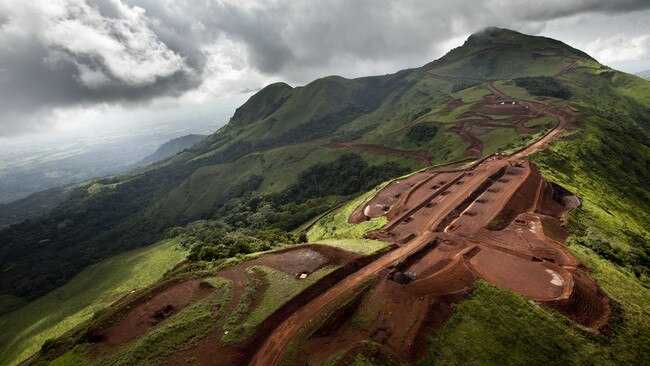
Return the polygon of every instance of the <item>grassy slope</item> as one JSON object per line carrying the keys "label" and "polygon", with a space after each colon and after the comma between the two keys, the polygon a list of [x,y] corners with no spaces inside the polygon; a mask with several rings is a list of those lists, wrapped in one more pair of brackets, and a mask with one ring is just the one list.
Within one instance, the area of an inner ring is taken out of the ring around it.
{"label": "grassy slope", "polygon": [[[227,320],[222,329],[228,332],[221,338],[222,345],[233,345],[243,341],[252,334],[256,326],[287,302],[324,276],[335,270],[337,266],[328,266],[321,268],[313,273],[306,279],[300,280],[284,272],[265,266],[253,266],[246,269],[247,283],[239,303]],[[261,279],[258,275],[262,275],[268,286],[257,306],[253,307],[253,299],[258,299]]]}
{"label": "grassy slope", "polygon": [[103,261],[86,269],[65,285],[53,291],[20,309],[0,317],[0,329],[14,331],[10,332],[3,331],[0,337],[0,364],[15,364],[38,350],[45,340],[57,337],[75,326],[92,317],[94,313],[106,307],[133,289],[147,287],[160,279],[164,272],[184,258],[186,253],[177,249],[177,243],[172,240],[158,243],[151,246],[131,251]]}
{"label": "grassy slope", "polygon": [[[176,351],[189,348],[197,344],[211,331],[223,322],[223,317],[232,297],[232,281],[217,277],[206,280],[216,288],[214,292],[204,299],[190,305],[161,326],[139,338],[109,357],[101,358],[91,364],[102,365],[122,365],[126,366],[139,365],[149,365],[157,363],[159,359]],[[77,356],[81,353],[78,348],[71,352]],[[220,306],[218,311],[213,311],[215,303]]]}
{"label": "grassy slope", "polygon": [[490,365],[595,364],[601,365],[631,362],[644,365],[641,352],[626,343],[627,339],[615,338],[609,341],[603,337],[591,339],[587,338],[565,318],[559,314],[531,304],[529,300],[513,292],[480,282],[476,291],[465,301],[457,305],[455,313],[445,326],[432,338],[430,355],[420,361],[420,365]]}
{"label": "grassy slope", "polygon": [[[298,174],[316,161],[328,161],[345,152],[359,153],[369,164],[379,164],[391,160],[414,170],[421,165],[413,159],[405,157],[388,157],[355,149],[341,150],[324,147],[332,139],[377,143],[397,149],[423,150],[434,156],[434,164],[462,159],[467,144],[456,135],[441,130],[433,140],[418,146],[405,139],[407,128],[396,134],[389,133],[409,124],[428,111],[433,115],[455,96],[473,100],[485,93],[484,88],[472,88],[464,82],[444,80],[431,76],[428,72],[453,75],[475,69],[475,76],[492,78],[535,75],[539,73],[552,74],[566,65],[567,57],[577,55],[558,43],[503,31],[498,42],[511,42],[500,53],[491,46],[492,39],[474,38],[442,59],[424,67],[382,76],[354,79],[327,76],[302,87],[292,88],[283,84],[275,84],[264,89],[240,108],[230,124],[186,152],[166,161],[122,177],[107,178],[97,182],[109,189],[87,191],[84,187],[77,190],[54,212],[27,225],[13,227],[8,233],[0,232],[0,239],[10,241],[10,246],[0,248],[0,268],[7,273],[0,281],[0,295],[16,295],[27,298],[42,294],[63,284],[84,267],[120,252],[155,241],[166,228],[209,216],[253,174],[262,176],[264,180],[257,193],[276,191],[292,183]],[[67,249],[62,251],[43,250],[38,241],[49,238]],[[535,59],[530,54],[537,47],[555,48],[557,54]],[[47,270],[34,267],[34,262],[54,262]],[[75,226],[62,231],[58,229],[59,223],[73,221]],[[507,139],[518,138],[509,133]],[[531,43],[529,49],[520,45]],[[90,247],[96,250],[80,250]]]}
{"label": "grassy slope", "polygon": [[351,238],[347,238],[345,239],[328,239],[318,240],[317,243],[339,248],[344,250],[361,254],[365,255],[369,255],[377,252],[387,247],[388,243],[380,241],[374,240]]}
{"label": "grassy slope", "polygon": [[[388,96],[385,103],[380,106],[375,113],[371,112],[354,120],[340,128],[336,136],[344,137],[357,131],[373,127],[376,131],[362,134],[362,141],[368,142],[379,141],[389,143],[396,148],[407,146],[402,139],[393,137],[383,139],[375,137],[373,133],[392,131],[410,122],[409,116],[423,105],[431,106],[433,111],[442,107],[450,96],[452,83],[429,79],[417,81],[409,91],[400,91]],[[643,345],[642,340],[647,339],[647,313],[641,309],[648,309],[647,290],[629,273],[614,266],[595,255],[583,246],[577,246],[572,249],[578,252],[593,270],[595,275],[605,290],[618,302],[623,310],[622,321],[622,328],[618,328],[613,342],[619,345],[610,347],[617,350],[623,342],[629,342],[639,348]],[[241,159],[245,164],[232,164],[226,168],[221,164],[213,164],[204,169],[207,174],[194,176],[205,180],[198,182],[192,182],[192,177],[184,182],[190,187],[194,184],[215,192],[231,185],[236,185],[249,174],[259,171],[262,164],[261,160],[269,156],[273,157],[270,165],[287,167],[279,161],[289,155],[296,159],[288,164],[296,168],[300,166],[302,148],[311,144],[306,142],[303,146],[295,145],[253,153]],[[560,329],[561,338],[534,336],[544,348],[566,341],[576,345],[577,349],[588,350],[595,357],[600,357],[610,346],[581,339],[576,340],[574,336],[575,330],[570,326],[545,313],[538,314],[534,312],[535,307],[528,303],[524,304],[515,297],[498,294],[506,300],[501,304],[504,309],[527,312],[537,317],[542,317],[548,320],[549,329],[555,330]],[[359,225],[351,225],[347,223],[348,214],[366,197],[364,196],[320,220],[308,233],[311,241],[329,238],[359,238],[364,232],[383,225],[381,220],[372,221]],[[565,59],[566,55],[546,58],[542,64],[535,66],[525,66],[538,61],[522,58],[519,64],[511,64],[517,62],[515,56],[506,62],[489,63],[491,70],[475,70],[475,77],[482,77],[491,73],[498,76],[510,69],[517,69],[517,76],[537,75],[537,73],[552,74],[558,71],[566,64]],[[581,182],[572,187],[570,178],[575,172],[569,170],[562,173],[549,163],[545,165],[542,157],[538,161],[542,167],[543,172],[555,180],[570,188],[582,189],[583,186],[603,184],[603,189],[594,193],[595,200],[610,199],[600,197],[611,195],[620,188],[602,180]],[[630,218],[628,226],[634,231],[642,233],[648,218],[631,218],[630,210],[634,210],[634,204],[627,197],[617,204],[622,207],[617,212],[622,212],[622,222]],[[450,59],[425,67],[430,70],[440,68],[436,72],[448,72],[452,73],[452,69],[464,72],[471,66],[471,60]],[[463,327],[458,334],[458,339],[468,344],[483,342],[484,332],[472,332],[475,327]],[[608,202],[598,209],[590,210],[586,202],[584,211],[593,212],[588,224],[596,228],[596,224],[611,222],[601,213],[610,211]],[[186,190],[188,196],[179,201],[182,210],[198,201],[210,202],[215,196],[201,195],[191,196],[198,191],[192,188]],[[612,228],[605,226],[601,235],[621,236],[617,245],[625,249],[637,244],[630,242],[628,234],[621,235]],[[490,335],[491,339],[508,340],[512,330],[506,326],[500,327],[496,325],[486,330],[495,333]],[[528,334],[534,334],[537,324],[525,322],[526,316],[519,319],[514,319],[515,325]],[[643,86],[637,83],[630,87],[624,87],[632,81],[627,81],[617,88],[634,91],[619,94],[637,96],[639,90],[645,90]],[[585,96],[579,95],[577,99],[586,104],[597,104],[603,101],[603,95]],[[264,130],[262,122],[256,122],[244,128],[240,134],[252,137],[255,129]],[[468,101],[472,98],[478,99],[485,91],[480,88],[466,89]],[[594,82],[583,75],[567,76],[572,83]],[[578,177],[588,176],[595,166],[585,165],[578,170]],[[483,296],[480,291],[476,297],[477,301],[491,302],[493,293],[489,291]],[[328,106],[319,104],[308,109],[314,113],[328,111]],[[459,307],[458,317],[462,317],[466,312],[470,321],[474,310],[481,310],[477,308],[470,308],[465,312]],[[321,149],[318,158],[326,160],[330,154],[335,153],[330,149]],[[158,206],[157,210],[177,209],[168,202]],[[273,135],[279,135],[287,129],[274,126]],[[608,81],[612,77],[604,73],[602,82]],[[426,76],[418,73],[411,73],[409,77]],[[485,351],[497,352],[498,348],[486,348]],[[488,51],[486,58],[494,57],[493,51]],[[368,153],[366,159],[378,159]],[[285,153],[297,146],[295,153]],[[451,160],[457,152],[446,157]],[[565,154],[571,159],[568,147]],[[621,357],[628,357],[629,353],[625,354],[621,353]],[[209,154],[205,159],[219,154]],[[466,91],[460,91],[453,96],[461,94]],[[590,87],[591,92],[599,89]],[[460,346],[450,343],[449,347]],[[296,107],[300,104],[286,104]],[[269,170],[277,173],[277,168]],[[569,164],[570,170],[575,168]],[[300,119],[290,119],[295,122]],[[219,174],[211,175],[214,171]],[[202,212],[203,208],[196,211]],[[512,73],[507,77],[513,77]]]}
{"label": "grassy slope", "polygon": [[[600,70],[565,75],[574,93],[573,106],[582,111],[591,111],[601,116],[586,114],[579,117],[577,125],[572,126],[564,137],[554,142],[550,149],[531,156],[545,177],[578,194],[584,205],[571,215],[570,226],[575,235],[569,240],[569,247],[588,268],[599,285],[614,301],[618,311],[612,322],[612,337],[587,338],[572,324],[558,314],[535,306],[520,295],[482,283],[469,300],[457,306],[455,316],[433,337],[430,355],[420,362],[424,365],[472,364],[477,365],[518,364],[650,364],[650,294],[647,272],[649,212],[649,178],[646,163],[650,158],[646,113],[638,103],[650,106],[650,84],[620,73]],[[603,117],[616,118],[615,123]],[[601,75],[598,79],[587,75]],[[510,87],[507,92],[517,92]]]}
{"label": "grassy slope", "polygon": [[316,242],[326,239],[342,239],[353,238],[357,239],[362,238],[364,233],[377,229],[386,224],[386,218],[382,216],[357,225],[348,223],[348,219],[351,213],[361,204],[376,194],[385,185],[380,186],[353,200],[320,219],[315,223],[307,233],[307,236],[310,242]]}
{"label": "grassy slope", "polygon": [[[318,141],[283,146],[265,151],[248,155],[232,163],[209,166],[198,169],[186,180],[156,203],[150,210],[152,216],[169,221],[184,219],[195,219],[214,208],[214,203],[226,197],[227,191],[224,187],[228,187],[243,183],[252,175],[258,175],[265,178],[257,193],[267,193],[280,191],[295,182],[299,173],[317,163],[329,163],[348,151],[341,149],[334,149],[324,146],[327,141],[317,140]],[[393,161],[413,169],[419,166],[415,160],[401,157],[380,156],[360,150],[353,151],[365,160],[380,163]],[[215,184],[215,182],[224,182],[224,184]]]}

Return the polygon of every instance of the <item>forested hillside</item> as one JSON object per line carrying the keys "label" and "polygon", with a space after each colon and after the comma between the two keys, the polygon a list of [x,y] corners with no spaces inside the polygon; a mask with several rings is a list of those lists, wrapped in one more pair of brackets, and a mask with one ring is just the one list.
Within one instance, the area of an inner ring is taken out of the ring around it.
{"label": "forested hillside", "polygon": [[[359,205],[391,181],[416,187],[421,182],[402,177],[427,167],[446,166],[439,171],[465,169],[486,156],[528,157],[540,174],[557,193],[577,195],[581,205],[568,213],[560,236],[568,235],[568,248],[593,274],[594,280],[613,302],[612,338],[584,338],[580,332],[594,331],[586,321],[575,326],[547,308],[533,309],[522,297],[482,284],[433,340],[418,340],[418,352],[431,351],[422,364],[489,364],[509,351],[486,341],[493,338],[511,344],[524,361],[530,349],[523,339],[503,339],[507,327],[521,327],[535,345],[549,350],[571,341],[576,350],[588,350],[589,358],[581,359],[577,351],[568,354],[570,361],[600,360],[604,363],[633,362],[646,351],[650,332],[648,317],[650,274],[650,82],[605,67],[591,57],[556,40],[493,28],[470,36],[463,46],[424,66],[387,75],[348,79],[332,75],[298,87],[276,82],[259,91],[235,112],[229,124],[195,145],[163,161],[126,175],[96,180],[71,190],[63,201],[48,214],[0,229],[0,313],[15,309],[67,283],[91,264],[172,237],[188,252],[189,265],[169,274],[163,287],[191,277],[210,278],[210,287],[221,289],[188,308],[197,318],[172,318],[173,322],[121,348],[98,362],[109,364],[137,364],[154,348],[157,361],[169,360],[177,342],[200,348],[212,328],[199,328],[197,319],[213,319],[209,326],[227,331],[219,343],[234,360],[260,344],[265,328],[294,295],[343,275],[337,269],[360,269],[362,257],[385,250],[394,239],[383,237],[387,246],[377,248],[360,239],[362,235],[388,222],[379,215],[356,226],[348,218]],[[317,247],[333,264],[315,270],[307,282],[297,284],[251,253],[308,242],[328,243],[336,249]],[[99,314],[97,328],[46,348],[44,354],[53,359],[65,353],[63,361],[86,362],[84,342],[116,320]],[[366,317],[379,314],[369,299],[380,276],[364,281],[358,292],[368,298],[341,296],[335,307],[360,309],[351,322],[353,331],[366,330]],[[486,315],[483,309],[498,299],[502,308],[520,315],[523,320],[476,327],[472,320]],[[310,337],[331,337],[333,329],[302,329],[305,341],[291,343],[283,360],[290,364],[303,362],[300,350],[311,350]],[[252,283],[254,277],[266,279],[244,291],[213,276],[231,266]],[[238,290],[243,302],[226,317],[226,305],[212,309],[220,318],[210,318],[209,304],[225,304]],[[444,350],[466,342],[483,345],[473,352],[447,354]],[[547,319],[551,336],[541,336],[527,323]],[[291,296],[271,299],[278,283],[286,285]],[[362,359],[390,355],[390,351],[357,351]],[[468,206],[461,205],[444,220],[457,219]],[[488,181],[514,179],[501,170]],[[350,247],[335,240],[348,239],[359,245],[349,254]],[[489,224],[495,232],[509,223],[496,221]],[[253,301],[256,290],[271,294]],[[387,214],[392,204],[381,204],[382,214]],[[321,313],[323,325],[333,321]],[[553,141],[536,147],[540,139]],[[193,296],[203,296],[198,286]],[[446,180],[430,189],[451,183]],[[633,344],[628,353],[624,344]]]}

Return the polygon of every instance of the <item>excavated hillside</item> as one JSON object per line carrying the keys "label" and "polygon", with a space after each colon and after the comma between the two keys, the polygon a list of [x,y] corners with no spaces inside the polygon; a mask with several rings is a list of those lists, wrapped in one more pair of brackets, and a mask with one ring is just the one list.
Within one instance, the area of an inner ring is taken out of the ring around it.
{"label": "excavated hillside", "polygon": [[[279,82],[263,89],[238,109],[228,125],[192,149],[132,175],[96,181],[93,190],[81,190],[51,215],[4,230],[2,294],[25,298],[46,292],[40,286],[48,281],[30,259],[16,258],[30,251],[30,240],[50,240],[36,256],[42,261],[55,253],[62,263],[52,269],[51,277],[63,283],[90,262],[160,238],[163,230],[180,242],[186,238],[176,226],[199,219],[230,219],[227,224],[291,230],[306,243],[221,254],[245,243],[204,245],[153,285],[120,294],[109,307],[56,334],[41,348],[25,348],[20,355],[34,354],[25,364],[134,365],[285,365],[412,364],[623,363],[645,361],[650,334],[648,276],[648,179],[650,108],[650,83],[606,68],[587,55],[557,41],[500,29],[489,29],[471,36],[462,47],[423,67],[383,76],[354,79],[328,77],[298,88]],[[20,362],[16,346],[18,337],[0,336],[0,361]],[[0,324],[12,324],[14,314],[36,311],[28,306],[0,318]],[[23,283],[19,292],[8,281]],[[24,240],[27,229],[37,232]],[[616,103],[615,112],[603,104]],[[215,229],[211,235],[229,235]]]}

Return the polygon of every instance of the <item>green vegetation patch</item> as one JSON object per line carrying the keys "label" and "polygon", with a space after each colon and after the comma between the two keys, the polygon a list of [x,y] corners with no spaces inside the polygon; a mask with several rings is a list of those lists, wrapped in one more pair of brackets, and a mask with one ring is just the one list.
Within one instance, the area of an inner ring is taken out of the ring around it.
{"label": "green vegetation patch", "polygon": [[79,324],[92,318],[95,313],[105,308],[132,290],[146,287],[161,279],[164,273],[186,257],[187,252],[178,249],[178,240],[166,240],[151,246],[127,252],[105,260],[87,268],[63,286],[17,310],[0,317],[0,329],[11,329],[13,332],[0,331],[0,365],[13,365],[36,352],[46,340],[58,337]]}
{"label": "green vegetation patch", "polygon": [[[306,279],[297,279],[293,275],[265,266],[250,266],[246,271],[248,281],[240,302],[233,315],[230,316],[224,328],[228,333],[223,336],[221,342],[224,346],[240,343],[252,334],[257,326],[273,313],[290,300],[325,276],[338,268],[338,266],[326,266],[309,275]],[[260,286],[262,282],[266,284],[264,294],[260,294]],[[254,301],[259,301],[258,306],[253,306]],[[260,302],[259,296],[263,296]],[[263,275],[263,279],[258,278]]]}
{"label": "green vegetation patch", "polygon": [[417,144],[422,144],[427,142],[435,137],[439,129],[439,127],[433,124],[419,124],[410,128],[406,134],[406,138],[411,141]]}
{"label": "green vegetation patch", "polygon": [[189,306],[156,328],[120,350],[114,355],[105,358],[101,358],[95,363],[99,365],[122,365],[126,366],[137,365],[150,365],[158,362],[165,356],[179,350],[187,349],[198,344],[211,331],[217,329],[223,320],[223,316],[231,300],[233,285],[231,281],[226,279],[217,277],[207,281],[215,287],[214,292],[207,297]]}
{"label": "green vegetation patch", "polygon": [[524,141],[522,140],[521,135],[511,128],[495,128],[481,134],[477,134],[483,143],[483,154],[486,155],[496,152],[501,152],[509,148],[523,146]]}
{"label": "green vegetation patch", "polygon": [[647,230],[650,225],[650,173],[645,164],[650,158],[650,146],[647,132],[633,125],[624,123],[617,123],[595,116],[582,119],[585,128],[555,142],[549,151],[534,154],[532,158],[546,178],[577,194],[582,199],[582,207],[571,216],[586,230],[574,231],[580,244],[587,246],[617,264],[631,268],[647,285],[650,266],[650,238]]}
{"label": "green vegetation patch", "polygon": [[468,103],[473,103],[477,102],[482,101],[484,97],[490,94],[490,90],[486,88],[482,85],[478,85],[471,88],[462,90],[452,95],[456,98],[461,98],[463,102]]}
{"label": "green vegetation patch", "polygon": [[420,361],[419,365],[499,365],[554,364],[582,364],[589,359],[591,364],[603,364],[594,361],[604,356],[595,343],[589,341],[562,315],[544,309],[532,303],[526,298],[513,292],[490,285],[486,282],[479,281],[476,289],[467,300],[456,305],[454,314],[442,329],[438,331],[431,341],[430,355]]}
{"label": "green vegetation patch", "polygon": [[526,89],[529,93],[533,95],[553,97],[563,99],[569,99],[572,94],[568,88],[560,83],[556,78],[548,76],[537,76],[535,77],[525,77],[512,79],[516,86]]}
{"label": "green vegetation patch", "polygon": [[365,233],[382,227],[387,223],[387,219],[383,216],[378,217],[359,224],[350,224],[348,221],[350,214],[360,205],[370,199],[386,185],[382,184],[374,189],[360,196],[317,221],[307,233],[308,240],[311,242],[317,242],[324,239],[362,238]]}
{"label": "green vegetation patch", "polygon": [[339,248],[351,252],[353,252],[365,255],[369,255],[377,252],[386,248],[389,244],[381,241],[375,240],[352,238],[347,238],[345,239],[328,239],[318,240],[317,243]]}

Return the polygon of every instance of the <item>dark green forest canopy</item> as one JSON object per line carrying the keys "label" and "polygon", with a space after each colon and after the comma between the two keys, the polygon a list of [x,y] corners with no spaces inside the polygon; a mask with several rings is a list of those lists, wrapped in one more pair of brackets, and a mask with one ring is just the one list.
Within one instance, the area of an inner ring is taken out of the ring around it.
{"label": "dark green forest canopy", "polygon": [[529,77],[517,78],[513,80],[517,86],[524,88],[533,95],[544,96],[566,99],[571,97],[570,89],[563,85],[554,77],[542,76],[538,77]]}

